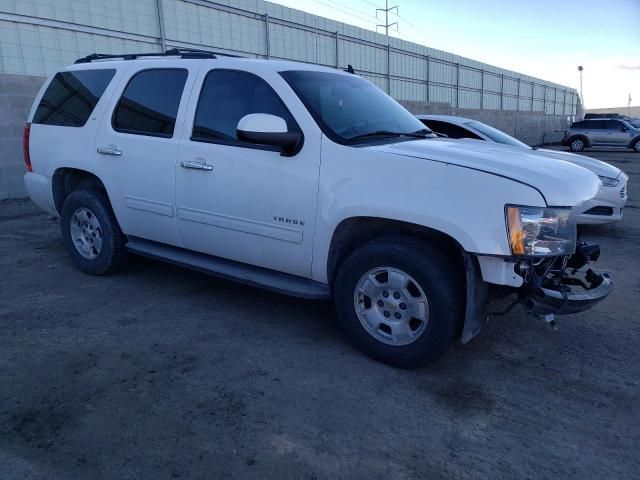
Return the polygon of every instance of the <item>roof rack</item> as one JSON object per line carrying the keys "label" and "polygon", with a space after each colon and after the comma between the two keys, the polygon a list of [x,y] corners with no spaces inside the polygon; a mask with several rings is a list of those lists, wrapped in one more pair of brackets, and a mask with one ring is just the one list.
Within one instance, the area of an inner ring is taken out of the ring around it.
{"label": "roof rack", "polygon": [[172,48],[162,52],[146,53],[124,54],[102,54],[94,53],[78,59],[74,62],[75,64],[88,63],[98,60],[118,59],[127,60],[133,60],[144,57],[152,57],[175,56],[185,59],[212,58],[214,59],[220,56],[240,58],[239,55],[189,48]]}

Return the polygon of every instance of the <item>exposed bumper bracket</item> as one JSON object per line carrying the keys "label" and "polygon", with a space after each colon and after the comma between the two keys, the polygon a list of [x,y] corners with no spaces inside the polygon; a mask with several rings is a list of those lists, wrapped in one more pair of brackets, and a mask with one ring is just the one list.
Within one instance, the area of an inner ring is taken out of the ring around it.
{"label": "exposed bumper bracket", "polygon": [[524,303],[526,310],[531,313],[539,315],[546,315],[550,314],[559,315],[578,313],[589,309],[607,297],[613,289],[613,283],[608,273],[597,274],[589,268],[583,280],[573,277],[565,277],[557,288],[548,288],[542,287],[537,289],[527,297]]}

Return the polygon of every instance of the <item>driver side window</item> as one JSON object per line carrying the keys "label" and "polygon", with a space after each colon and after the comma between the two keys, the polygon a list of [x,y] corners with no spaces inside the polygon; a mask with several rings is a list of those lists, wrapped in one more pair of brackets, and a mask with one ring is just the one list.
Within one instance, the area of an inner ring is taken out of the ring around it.
{"label": "driver side window", "polygon": [[267,82],[258,76],[247,72],[231,70],[214,69],[207,74],[202,87],[196,111],[192,133],[191,140],[212,143],[218,143],[256,148],[255,144],[251,144],[238,140],[236,133],[236,128],[240,119],[249,114],[260,113],[275,115],[284,119],[290,132],[301,132],[299,127],[280,98]]}

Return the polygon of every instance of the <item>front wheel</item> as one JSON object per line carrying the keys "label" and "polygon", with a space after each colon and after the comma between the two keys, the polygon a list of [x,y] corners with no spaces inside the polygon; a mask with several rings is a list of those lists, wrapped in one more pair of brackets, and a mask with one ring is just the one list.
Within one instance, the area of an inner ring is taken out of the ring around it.
{"label": "front wheel", "polygon": [[633,150],[638,153],[640,153],[640,139],[637,139],[632,146]]}
{"label": "front wheel", "polygon": [[579,152],[583,151],[585,147],[585,143],[583,139],[577,138],[571,140],[570,145],[570,150],[574,152]]}
{"label": "front wheel", "polygon": [[94,275],[102,275],[114,272],[123,267],[127,259],[126,238],[120,228],[106,196],[101,191],[90,189],[80,189],[72,192],[65,200],[61,214],[61,231],[63,240],[75,266],[86,273]]}
{"label": "front wheel", "polygon": [[464,308],[464,280],[456,273],[460,269],[440,250],[427,243],[411,238],[397,237],[370,242],[357,249],[340,267],[335,283],[334,296],[339,321],[349,337],[357,347],[375,359],[394,366],[405,368],[418,367],[438,358],[460,333]]}

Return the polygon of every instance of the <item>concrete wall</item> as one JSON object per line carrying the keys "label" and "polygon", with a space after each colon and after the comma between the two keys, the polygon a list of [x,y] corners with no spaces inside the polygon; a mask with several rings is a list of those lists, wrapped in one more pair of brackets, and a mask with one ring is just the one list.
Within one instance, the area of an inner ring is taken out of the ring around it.
{"label": "concrete wall", "polygon": [[22,197],[26,196],[26,191],[23,182],[23,175],[27,171],[23,160],[22,144],[23,128],[34,98],[46,77],[42,76],[0,74],[0,199]]}
{"label": "concrete wall", "polygon": [[446,103],[432,103],[400,101],[408,110],[415,114],[452,115],[470,118],[483,122],[509,134],[532,146],[547,143],[559,142],[562,138],[569,125],[570,116],[550,115],[543,112],[509,111],[454,108]]}

